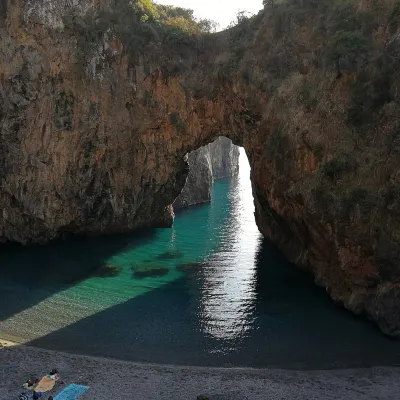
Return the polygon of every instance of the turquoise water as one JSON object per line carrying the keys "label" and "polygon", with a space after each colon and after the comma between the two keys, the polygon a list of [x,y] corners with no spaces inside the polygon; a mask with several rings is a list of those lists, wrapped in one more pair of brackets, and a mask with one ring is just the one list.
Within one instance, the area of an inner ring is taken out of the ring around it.
{"label": "turquoise water", "polygon": [[290,264],[272,244],[262,238],[255,224],[248,163],[242,151],[239,177],[233,179],[217,181],[213,188],[212,203],[178,211],[173,229],[155,229],[134,234],[99,238],[77,238],[48,245],[25,248],[15,245],[1,246],[0,260],[0,337],[47,348],[85,354],[107,356],[137,361],[200,365],[302,368],[324,368],[381,365],[394,365],[400,362],[400,343],[384,337],[372,324],[357,318],[333,304],[324,291],[316,287],[310,277]]}

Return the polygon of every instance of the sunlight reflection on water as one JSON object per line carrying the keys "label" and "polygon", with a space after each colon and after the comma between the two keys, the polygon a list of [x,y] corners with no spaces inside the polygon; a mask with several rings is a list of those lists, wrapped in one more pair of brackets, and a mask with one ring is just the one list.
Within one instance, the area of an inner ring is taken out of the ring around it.
{"label": "sunlight reflection on water", "polygon": [[253,311],[257,294],[255,282],[256,256],[258,249],[261,244],[262,238],[254,222],[254,208],[250,178],[250,167],[244,150],[240,148],[240,166],[239,175],[233,179],[228,193],[229,203],[228,220],[215,234],[220,245],[219,250],[206,259],[207,267],[204,271],[202,290],[204,295],[201,300],[199,316],[204,332],[209,334],[218,339],[232,339],[236,341],[244,338],[250,329],[255,328]]}

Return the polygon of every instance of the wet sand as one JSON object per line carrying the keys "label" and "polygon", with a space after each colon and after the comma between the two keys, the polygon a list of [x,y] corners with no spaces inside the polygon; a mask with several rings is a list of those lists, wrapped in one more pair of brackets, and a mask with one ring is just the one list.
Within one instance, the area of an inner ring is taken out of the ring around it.
{"label": "wet sand", "polygon": [[[306,400],[319,399],[361,400],[366,399],[396,399],[400,391],[400,368],[383,367],[360,369],[313,371],[295,371],[271,369],[238,369],[188,367],[146,364],[69,354],[20,345],[9,341],[0,340],[0,365],[1,369],[0,400],[16,399],[23,390],[22,383],[31,376],[43,376],[53,368],[58,369],[65,384],[74,383],[86,385],[91,388],[81,399],[106,400],[124,400],[128,399],[153,400],[157,399],[196,400],[198,395],[204,395],[210,400],[253,400],[302,399]],[[58,385],[50,394],[54,396],[62,389],[63,385]]]}

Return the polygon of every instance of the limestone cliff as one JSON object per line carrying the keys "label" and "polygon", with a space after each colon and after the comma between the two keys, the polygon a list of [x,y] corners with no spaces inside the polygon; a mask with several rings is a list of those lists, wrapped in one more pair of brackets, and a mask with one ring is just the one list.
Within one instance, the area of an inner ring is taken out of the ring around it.
{"label": "limestone cliff", "polygon": [[238,147],[232,144],[231,140],[224,137],[220,137],[214,142],[188,154],[189,168],[189,172],[186,183],[179,197],[173,202],[174,209],[186,207],[197,204],[207,202],[211,200],[211,187],[215,179],[219,179],[236,175],[238,171],[239,161],[239,151]]}
{"label": "limestone cliff", "polygon": [[220,179],[234,176],[238,173],[239,169],[239,147],[234,145],[230,139],[224,137],[220,137],[209,146],[208,147],[211,168],[212,172],[213,179]]}
{"label": "limestone cliff", "polygon": [[[27,243],[47,241],[65,233],[109,233],[172,223],[171,204],[182,190],[188,171],[185,155],[223,135],[245,148],[251,165],[257,224],[262,232],[279,246],[290,259],[312,271],[318,284],[326,288],[332,298],[354,312],[367,315],[387,334],[400,337],[400,74],[400,6],[395,0],[304,0],[270,1],[259,15],[226,32],[197,38],[180,34],[175,29],[162,37],[156,26],[125,23],[125,10],[116,18],[84,18],[85,14],[101,7],[102,1],[79,2],[72,17],[62,18],[71,2],[34,0],[0,1],[0,183],[0,239]],[[128,30],[142,26],[146,40]]]}

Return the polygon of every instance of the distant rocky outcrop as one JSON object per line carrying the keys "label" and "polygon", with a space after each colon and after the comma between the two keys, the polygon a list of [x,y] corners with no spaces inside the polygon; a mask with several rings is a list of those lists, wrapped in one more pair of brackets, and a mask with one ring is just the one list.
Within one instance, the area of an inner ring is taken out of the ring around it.
{"label": "distant rocky outcrop", "polygon": [[202,147],[188,154],[189,168],[189,174],[185,186],[180,195],[175,201],[173,205],[175,209],[182,208],[201,203],[207,202],[211,200],[211,187],[215,179],[219,179],[236,175],[238,171],[239,153],[239,148],[233,144],[231,140],[225,137],[221,137],[212,143]]}

